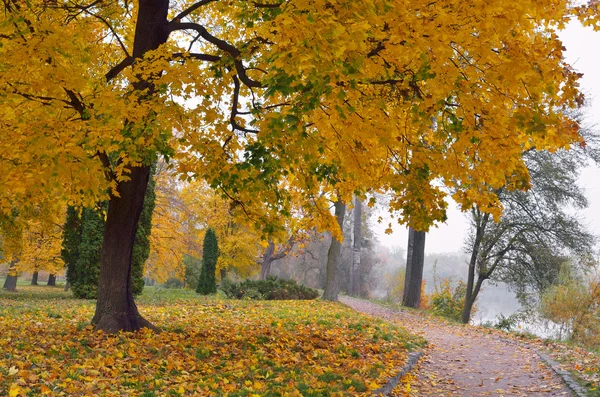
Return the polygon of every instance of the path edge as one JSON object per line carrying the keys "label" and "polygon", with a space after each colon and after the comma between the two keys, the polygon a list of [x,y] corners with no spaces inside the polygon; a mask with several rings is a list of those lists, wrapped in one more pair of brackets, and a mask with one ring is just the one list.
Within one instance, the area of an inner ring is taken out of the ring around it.
{"label": "path edge", "polygon": [[584,388],[576,382],[568,371],[561,369],[560,364],[549,356],[541,352],[535,347],[530,347],[540,358],[543,362],[555,372],[563,381],[576,397],[584,397],[588,396],[588,395]]}
{"label": "path edge", "polygon": [[508,344],[514,344],[532,351],[539,357],[542,362],[561,378],[563,382],[575,397],[589,397],[584,387],[577,383],[568,371],[561,369],[560,364],[548,355],[542,352],[535,346],[529,343],[515,340],[503,337],[497,338]]}
{"label": "path edge", "polygon": [[409,353],[407,363],[402,367],[400,369],[396,375],[388,380],[388,382],[382,387],[373,391],[373,396],[388,396],[399,383],[402,377],[403,377],[412,371],[421,357],[423,356],[424,352],[422,351],[418,351]]}

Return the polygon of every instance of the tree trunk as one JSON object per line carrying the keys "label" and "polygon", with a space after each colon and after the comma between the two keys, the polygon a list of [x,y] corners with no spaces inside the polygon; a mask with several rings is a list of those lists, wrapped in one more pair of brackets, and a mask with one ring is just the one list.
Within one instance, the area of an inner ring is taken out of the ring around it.
{"label": "tree trunk", "polygon": [[353,214],[354,227],[353,230],[353,259],[350,275],[350,293],[352,296],[356,296],[360,295],[361,273],[360,262],[361,264],[361,251],[362,229],[362,211],[360,199],[356,196],[355,199]]}
{"label": "tree trunk", "polygon": [[[131,277],[132,271],[132,254],[138,222],[142,209],[150,174],[150,165],[130,168],[130,180],[120,182],[117,186],[119,197],[111,196],[105,227],[100,270],[96,311],[92,321],[96,329],[113,333],[120,331],[134,331],[144,327],[158,330],[140,315],[134,302]],[[139,0],[138,11],[134,40],[133,58],[142,58],[146,52],[157,48],[167,40],[166,28],[169,0]],[[133,84],[134,90],[146,90],[149,96],[155,92],[155,88],[150,81],[141,80]]]}
{"label": "tree trunk", "polygon": [[[338,294],[337,275],[342,243],[332,236],[331,244],[328,253],[326,272],[326,284],[322,299],[336,302],[338,299]],[[340,231],[343,232],[343,224],[345,213],[346,205],[338,199],[334,205],[337,222],[340,227]]]}
{"label": "tree trunk", "polygon": [[227,278],[227,269],[225,268],[221,268],[220,271],[220,275],[221,281],[222,281]]}
{"label": "tree trunk", "polygon": [[474,290],[475,284],[475,276],[477,260],[480,248],[488,221],[489,221],[489,213],[482,214],[478,212],[474,215],[476,218],[476,234],[471,253],[469,265],[465,301],[461,318],[461,322],[465,324],[469,324],[473,304],[474,304],[477,295]]}
{"label": "tree trunk", "polygon": [[50,286],[56,286],[56,275],[54,274],[49,274],[47,285]]}
{"label": "tree trunk", "polygon": [[487,278],[479,276],[476,283],[473,291],[468,300],[465,298],[465,303],[462,315],[461,320],[464,324],[468,324],[470,320],[472,309],[476,300],[481,289],[482,284]]}
{"label": "tree trunk", "polygon": [[132,168],[129,181],[119,183],[119,198],[111,197],[105,227],[100,268],[97,305],[96,310],[92,323],[96,325],[96,330],[100,330],[113,333],[120,331],[134,331],[143,327],[154,328],[150,323],[141,317],[134,302],[131,278],[132,266],[132,250],[139,217],[142,207],[150,170],[149,166]]}
{"label": "tree trunk", "polygon": [[12,292],[16,291],[17,279],[18,277],[16,271],[16,266],[17,260],[12,260],[14,261],[11,261],[9,266],[8,271],[3,287],[5,289]]}
{"label": "tree trunk", "polygon": [[272,263],[274,261],[273,257],[275,246],[274,241],[270,241],[265,251],[261,264],[261,270],[259,278],[261,280],[265,280],[269,275]]}
{"label": "tree trunk", "polygon": [[34,271],[31,281],[31,285],[35,286],[39,285],[38,282],[39,273],[38,271]]}
{"label": "tree trunk", "polygon": [[71,287],[71,285],[69,281],[68,282],[68,278],[65,284],[64,291],[68,291]]}
{"label": "tree trunk", "polygon": [[424,255],[426,232],[416,231],[412,228],[409,228],[409,235],[407,261],[403,299],[403,305],[409,307],[418,308],[420,304],[424,259]]}

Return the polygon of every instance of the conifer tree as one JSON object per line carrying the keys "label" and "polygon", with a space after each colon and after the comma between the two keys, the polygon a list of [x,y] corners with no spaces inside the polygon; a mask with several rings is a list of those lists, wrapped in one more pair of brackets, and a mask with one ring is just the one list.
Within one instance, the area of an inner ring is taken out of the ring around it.
{"label": "conifer tree", "polygon": [[203,250],[202,266],[200,274],[199,281],[196,292],[203,295],[207,295],[212,293],[216,293],[216,266],[219,254],[217,238],[215,232],[211,227],[207,231],[204,239]]}

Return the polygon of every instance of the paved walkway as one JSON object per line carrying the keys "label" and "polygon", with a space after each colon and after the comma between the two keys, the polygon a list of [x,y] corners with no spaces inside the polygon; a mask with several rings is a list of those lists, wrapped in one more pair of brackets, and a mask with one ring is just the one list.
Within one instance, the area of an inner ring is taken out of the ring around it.
{"label": "paved walkway", "polygon": [[499,339],[497,335],[483,332],[480,328],[450,324],[438,319],[432,319],[407,311],[394,311],[367,301],[345,297],[340,297],[341,302],[358,311],[390,321],[396,322],[410,332],[421,335],[429,342],[423,357],[414,372],[417,378],[412,387],[411,396],[459,396],[463,397],[496,396],[514,396],[533,397],[568,396],[572,395],[557,375],[541,361],[535,352],[512,343]]}

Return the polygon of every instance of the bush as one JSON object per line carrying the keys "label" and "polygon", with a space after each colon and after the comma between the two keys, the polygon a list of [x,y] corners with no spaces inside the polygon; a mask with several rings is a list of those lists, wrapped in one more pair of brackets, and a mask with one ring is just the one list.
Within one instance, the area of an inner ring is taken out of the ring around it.
{"label": "bush", "polygon": [[183,288],[184,286],[184,282],[176,278],[169,278],[162,286],[165,288],[170,289],[174,289]]}
{"label": "bush", "polygon": [[316,299],[319,295],[318,291],[302,285],[297,284],[295,280],[290,280],[278,279],[275,277],[269,277],[265,280],[246,280],[240,283],[235,283],[227,279],[222,280],[220,288],[228,298],[241,299],[288,300],[307,300]]}
{"label": "bush", "polygon": [[[438,284],[436,282],[434,291],[430,297],[430,305],[434,314],[460,321],[464,304],[466,292],[466,283],[461,280],[456,281],[452,278],[445,278]],[[471,312],[475,313],[475,306]]]}

